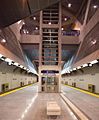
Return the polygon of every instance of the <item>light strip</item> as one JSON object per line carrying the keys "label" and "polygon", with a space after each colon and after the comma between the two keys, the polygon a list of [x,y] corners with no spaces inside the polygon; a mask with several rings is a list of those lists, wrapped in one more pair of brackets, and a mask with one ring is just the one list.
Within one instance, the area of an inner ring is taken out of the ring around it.
{"label": "light strip", "polygon": [[23,66],[21,65],[18,67],[23,68]]}
{"label": "light strip", "polygon": [[87,67],[88,65],[89,64],[84,64],[83,67]]}
{"label": "light strip", "polygon": [[2,53],[1,55],[0,53],[0,58],[3,57]]}
{"label": "light strip", "polygon": [[18,66],[19,64],[15,62],[13,65]]}
{"label": "light strip", "polygon": [[76,68],[73,68],[73,70],[76,70]]}
{"label": "light strip", "polygon": [[5,62],[7,62],[11,63],[13,61],[11,59],[7,58],[6,57]]}
{"label": "light strip", "polygon": [[96,60],[92,61],[89,63],[94,64],[98,63],[98,60]]}
{"label": "light strip", "polygon": [[81,66],[78,66],[77,69],[81,69]]}

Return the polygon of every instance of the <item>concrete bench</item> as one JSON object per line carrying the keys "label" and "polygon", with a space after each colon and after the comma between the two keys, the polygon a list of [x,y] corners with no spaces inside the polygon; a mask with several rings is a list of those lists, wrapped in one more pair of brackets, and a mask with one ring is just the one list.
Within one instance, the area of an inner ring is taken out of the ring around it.
{"label": "concrete bench", "polygon": [[60,106],[56,103],[58,102],[53,101],[51,102],[47,102],[47,115],[52,116],[57,116],[61,115],[61,111]]}

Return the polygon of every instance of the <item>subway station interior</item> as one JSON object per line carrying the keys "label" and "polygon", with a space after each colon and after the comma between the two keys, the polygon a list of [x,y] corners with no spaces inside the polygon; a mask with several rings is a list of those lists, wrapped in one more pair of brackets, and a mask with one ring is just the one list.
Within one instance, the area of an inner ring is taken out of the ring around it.
{"label": "subway station interior", "polygon": [[99,0],[8,0],[2,0],[0,3],[0,120],[99,120]]}

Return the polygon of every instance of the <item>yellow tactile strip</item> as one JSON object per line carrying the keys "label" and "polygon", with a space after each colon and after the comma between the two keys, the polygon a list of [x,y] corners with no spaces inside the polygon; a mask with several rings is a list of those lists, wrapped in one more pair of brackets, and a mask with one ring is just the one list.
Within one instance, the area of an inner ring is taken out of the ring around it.
{"label": "yellow tactile strip", "polygon": [[95,97],[99,98],[99,95],[92,93],[89,92],[81,89],[77,88],[67,85],[64,85],[70,87],[78,91],[82,92],[86,94],[88,94]]}
{"label": "yellow tactile strip", "polygon": [[15,92],[23,89],[29,86],[34,85],[32,84],[30,85],[29,85],[19,88],[9,91],[0,95],[0,97],[5,96],[7,95]]}

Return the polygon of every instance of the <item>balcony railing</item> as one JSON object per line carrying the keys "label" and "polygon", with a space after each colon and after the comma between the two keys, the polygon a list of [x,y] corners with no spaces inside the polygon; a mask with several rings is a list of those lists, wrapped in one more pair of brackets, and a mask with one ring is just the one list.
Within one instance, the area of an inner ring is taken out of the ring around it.
{"label": "balcony railing", "polygon": [[62,31],[62,35],[65,36],[79,36],[80,35],[80,31],[78,30],[74,30],[70,31]]}

